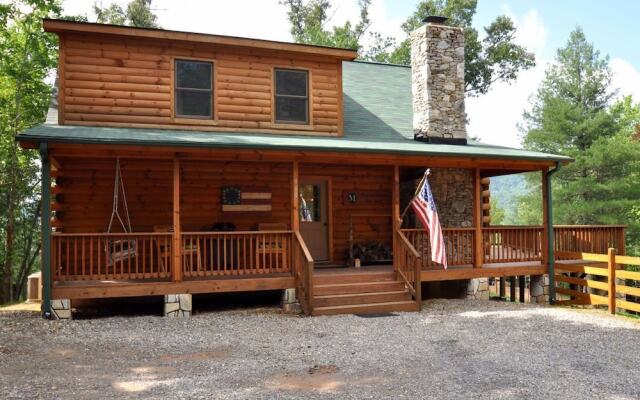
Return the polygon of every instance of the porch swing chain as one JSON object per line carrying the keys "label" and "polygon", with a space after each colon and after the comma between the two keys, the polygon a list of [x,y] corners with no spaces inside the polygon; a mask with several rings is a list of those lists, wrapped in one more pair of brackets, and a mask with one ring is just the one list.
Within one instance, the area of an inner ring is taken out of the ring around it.
{"label": "porch swing chain", "polygon": [[[124,185],[121,174],[120,160],[117,157],[116,162],[116,168],[114,182],[113,204],[112,208],[112,212],[108,226],[107,233],[111,233],[111,230],[114,218],[116,216],[125,233],[131,233],[132,231],[129,214]],[[126,226],[119,212],[119,192],[122,191],[123,205],[126,218]]]}

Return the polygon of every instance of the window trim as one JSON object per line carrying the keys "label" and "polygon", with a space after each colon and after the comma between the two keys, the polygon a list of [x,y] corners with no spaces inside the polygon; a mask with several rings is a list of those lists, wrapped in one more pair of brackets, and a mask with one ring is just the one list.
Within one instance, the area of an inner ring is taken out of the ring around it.
{"label": "window trim", "polygon": [[[201,123],[205,124],[213,122],[217,120],[217,109],[216,105],[217,97],[216,70],[216,61],[209,59],[183,57],[173,57],[171,66],[172,70],[171,80],[172,80],[171,100],[172,116],[173,122],[178,123],[196,124]],[[211,65],[211,89],[187,88],[182,88],[177,86],[177,76],[178,70],[177,65],[180,61],[185,62],[207,63]],[[177,108],[177,102],[176,98],[179,90],[187,90],[211,93],[211,106],[210,115],[206,116],[194,115],[187,115],[179,114]]]}
{"label": "window trim", "polygon": [[[311,71],[303,68],[295,68],[274,66],[272,70],[273,94],[273,116],[272,120],[275,127],[279,125],[288,128],[301,127],[307,129],[312,128],[312,106],[311,83]],[[284,71],[301,72],[305,73],[307,79],[306,92],[306,96],[288,95],[277,94],[276,79],[276,75],[277,71]],[[278,97],[306,99],[306,117],[304,122],[300,121],[296,121],[278,120],[276,106]]]}

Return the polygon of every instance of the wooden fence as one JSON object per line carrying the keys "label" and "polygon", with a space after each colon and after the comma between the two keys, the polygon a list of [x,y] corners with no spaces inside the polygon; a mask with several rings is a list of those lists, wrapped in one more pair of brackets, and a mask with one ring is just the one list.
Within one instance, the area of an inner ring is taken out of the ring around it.
{"label": "wooden fence", "polygon": [[558,300],[557,304],[604,305],[608,306],[609,313],[615,314],[617,308],[640,313],[640,272],[626,270],[625,266],[640,266],[640,257],[633,257],[616,254],[616,249],[610,247],[607,254],[568,252],[558,252],[558,257],[565,260],[556,262],[555,270],[556,293],[569,299]]}

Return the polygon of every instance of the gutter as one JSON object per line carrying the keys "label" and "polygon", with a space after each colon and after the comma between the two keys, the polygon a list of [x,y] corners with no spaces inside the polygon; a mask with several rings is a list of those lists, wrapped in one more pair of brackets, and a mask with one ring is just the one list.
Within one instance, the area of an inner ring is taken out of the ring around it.
{"label": "gutter", "polygon": [[50,258],[51,234],[51,227],[50,206],[51,202],[50,163],[47,142],[42,142],[39,148],[42,168],[41,173],[41,181],[42,187],[41,194],[42,202],[41,227],[42,247],[41,251],[42,293],[42,303],[41,310],[43,318],[51,319],[52,315],[51,308],[51,289],[52,287]]}
{"label": "gutter", "polygon": [[549,300],[550,304],[554,304],[556,300],[555,297],[555,265],[554,242],[553,212],[552,203],[552,194],[551,177],[560,170],[561,162],[556,162],[556,166],[553,170],[549,170],[545,175],[546,185],[546,194],[547,220],[546,222],[548,227],[547,234],[547,258],[549,266]]}

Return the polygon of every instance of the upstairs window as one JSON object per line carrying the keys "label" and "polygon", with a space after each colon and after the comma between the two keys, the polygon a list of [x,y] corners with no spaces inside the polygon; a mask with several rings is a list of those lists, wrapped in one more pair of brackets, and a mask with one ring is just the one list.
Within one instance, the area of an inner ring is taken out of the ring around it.
{"label": "upstairs window", "polygon": [[175,113],[177,117],[194,118],[213,118],[213,66],[211,62],[206,62],[183,60],[175,60]]}
{"label": "upstairs window", "polygon": [[303,70],[279,69],[275,69],[275,123],[285,123],[308,124],[309,120],[308,72]]}

